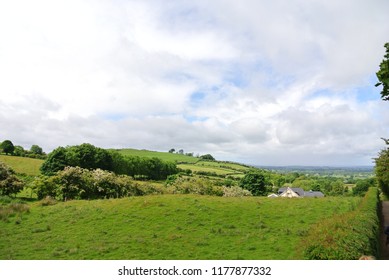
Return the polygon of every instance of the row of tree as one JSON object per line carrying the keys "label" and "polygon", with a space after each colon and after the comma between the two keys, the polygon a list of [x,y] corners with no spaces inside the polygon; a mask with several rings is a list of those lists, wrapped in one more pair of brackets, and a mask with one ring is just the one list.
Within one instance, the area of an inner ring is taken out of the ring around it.
{"label": "row of tree", "polygon": [[132,176],[141,179],[164,180],[170,175],[178,173],[178,169],[175,163],[171,162],[165,162],[158,158],[144,158],[129,156],[124,156],[117,152],[100,148],[87,143],[75,146],[59,147],[54,150],[48,155],[46,160],[41,167],[41,172],[45,175],[52,175],[68,166],[79,167],[90,170],[99,169],[115,172],[113,173]]}
{"label": "row of tree", "polygon": [[4,140],[0,145],[0,151],[6,154],[7,155],[11,155],[25,157],[38,158],[43,159],[47,156],[46,155],[41,147],[37,145],[32,145],[30,149],[31,150],[26,150],[21,146],[17,145],[15,146],[12,142],[11,140]]}

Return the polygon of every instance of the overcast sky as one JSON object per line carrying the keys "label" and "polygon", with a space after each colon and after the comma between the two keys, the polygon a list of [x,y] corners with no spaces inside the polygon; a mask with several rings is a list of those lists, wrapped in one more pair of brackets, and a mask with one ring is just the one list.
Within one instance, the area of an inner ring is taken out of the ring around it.
{"label": "overcast sky", "polygon": [[389,137],[389,102],[381,101],[375,75],[384,54],[384,43],[389,41],[389,0],[338,1],[320,0],[239,0],[187,1],[149,0],[91,1],[87,0],[41,1],[0,1],[0,141],[7,139],[28,149],[35,143],[48,152],[59,146],[74,145],[87,142],[103,148],[132,148],[167,151],[171,148],[202,154],[210,153],[218,159],[262,165],[373,165],[372,159],[384,145],[380,137]]}

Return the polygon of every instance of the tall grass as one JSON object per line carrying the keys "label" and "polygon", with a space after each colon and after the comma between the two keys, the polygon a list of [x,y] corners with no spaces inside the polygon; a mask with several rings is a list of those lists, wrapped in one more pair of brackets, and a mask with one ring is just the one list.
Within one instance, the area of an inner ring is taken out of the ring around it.
{"label": "tall grass", "polygon": [[379,253],[379,226],[378,209],[379,201],[377,188],[370,188],[360,204],[355,210],[344,214],[340,214],[318,223],[311,228],[301,247],[304,259],[335,260],[353,260],[358,259],[363,255],[369,255],[378,257]]}
{"label": "tall grass", "polygon": [[119,199],[59,202],[54,205],[36,202],[30,204],[30,213],[19,219],[10,217],[8,222],[0,222],[0,259],[218,259],[296,259],[295,252],[300,240],[304,239],[311,225],[323,219],[329,218],[336,213],[346,213],[361,198],[285,199],[273,199],[253,197],[222,197],[191,195],[153,195]]}

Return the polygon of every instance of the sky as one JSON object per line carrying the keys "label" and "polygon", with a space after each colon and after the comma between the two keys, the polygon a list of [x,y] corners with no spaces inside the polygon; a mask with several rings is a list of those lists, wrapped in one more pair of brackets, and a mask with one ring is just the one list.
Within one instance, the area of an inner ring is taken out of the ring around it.
{"label": "sky", "polygon": [[0,1],[0,141],[7,139],[27,149],[36,143],[47,153],[59,146],[87,143],[104,148],[130,148],[167,151],[173,148],[200,155],[210,153],[217,159],[260,165],[322,165],[339,166],[374,165],[373,159],[384,146],[381,137],[389,137],[389,102],[381,101],[376,75],[385,52],[384,44],[389,41],[389,0],[336,1],[320,0],[239,0],[188,1],[184,0],[66,0]]}

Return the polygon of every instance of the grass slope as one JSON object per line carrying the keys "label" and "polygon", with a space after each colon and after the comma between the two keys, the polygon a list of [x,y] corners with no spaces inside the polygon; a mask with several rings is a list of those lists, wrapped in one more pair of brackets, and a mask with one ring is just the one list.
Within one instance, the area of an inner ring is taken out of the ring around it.
{"label": "grass slope", "polygon": [[22,174],[30,175],[35,176],[39,175],[40,173],[39,169],[42,164],[44,161],[43,160],[30,158],[13,156],[4,155],[0,155],[0,161],[4,162],[5,164],[9,166],[16,172]]}
{"label": "grass slope", "polygon": [[199,159],[195,157],[188,156],[179,154],[164,152],[151,151],[147,150],[127,149],[119,149],[115,150],[117,151],[123,155],[133,156],[144,157],[150,157],[148,158],[156,157],[162,159],[160,160],[176,162],[194,163],[198,161]]}
{"label": "grass slope", "polygon": [[144,157],[156,157],[166,161],[172,161],[178,163],[178,167],[182,169],[189,169],[193,172],[208,172],[215,173],[218,175],[226,175],[243,176],[244,171],[248,171],[249,167],[236,163],[215,161],[203,161],[198,158],[179,154],[173,153],[131,149],[119,149],[118,152],[124,155]]}
{"label": "grass slope", "polygon": [[5,221],[0,221],[0,259],[294,259],[297,246],[306,235],[311,225],[333,215],[348,211],[357,205],[359,198],[287,199],[273,199],[253,197],[237,198],[213,197],[189,195],[165,195],[159,196],[134,197],[114,200],[76,201],[61,202],[55,205],[42,207],[38,202],[31,204],[29,213],[14,216]]}

